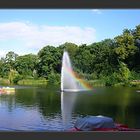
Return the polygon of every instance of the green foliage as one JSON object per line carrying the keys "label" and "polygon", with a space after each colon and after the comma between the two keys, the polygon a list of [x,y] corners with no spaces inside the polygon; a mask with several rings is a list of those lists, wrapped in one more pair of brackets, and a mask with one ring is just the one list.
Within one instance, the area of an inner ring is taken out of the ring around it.
{"label": "green foliage", "polygon": [[115,39],[116,45],[117,47],[114,49],[116,54],[118,58],[118,60],[119,60],[127,64],[130,68],[130,69],[134,69],[133,68],[135,64],[135,58],[137,53],[139,49],[138,48],[135,44],[135,38],[131,32],[132,31],[126,30],[124,30],[123,34],[119,36],[118,35]]}
{"label": "green foliage", "polygon": [[117,83],[118,83],[119,78],[118,80],[118,75],[115,71],[114,73],[106,77],[104,77],[105,85],[106,86],[113,86]]}
{"label": "green foliage", "polygon": [[7,63],[5,63],[9,68],[10,69],[14,69],[14,65],[17,57],[18,57],[18,54],[15,53],[11,51],[6,54],[5,62]]}
{"label": "green foliage", "polygon": [[9,77],[8,78],[11,84],[13,83],[13,80],[17,74],[17,72],[11,69],[9,73]]}
{"label": "green foliage", "polygon": [[19,81],[23,79],[23,76],[18,74],[19,75],[17,75],[13,78],[13,82],[14,84],[18,84]]}
{"label": "green foliage", "polygon": [[140,73],[134,72],[136,71],[131,71],[130,81],[131,80],[139,80],[140,78]]}
{"label": "green foliage", "polygon": [[63,44],[58,47],[63,48],[63,51],[65,49],[69,54],[72,59],[73,59],[77,52],[78,48],[78,46],[76,44],[67,42]]}
{"label": "green foliage", "polygon": [[[75,57],[75,60],[73,60],[74,62],[73,61],[74,66],[80,70],[84,73],[91,73],[91,66],[90,68],[92,61],[92,57],[95,57],[93,56],[92,55],[88,49],[83,49],[83,46],[80,46]],[[86,47],[85,45],[84,47]]]}
{"label": "green foliage", "polygon": [[5,66],[4,68],[5,65],[4,60],[5,59],[1,58],[0,63],[0,77],[4,77],[6,75],[4,70]]}
{"label": "green foliage", "polygon": [[108,76],[104,78],[105,84],[107,86],[113,86],[117,84],[118,83],[124,83],[124,85],[128,85],[129,83],[130,78],[131,80],[131,73],[129,69],[127,68],[126,64],[122,63],[124,62],[119,62],[119,66],[117,71],[112,74],[111,74]]}
{"label": "green foliage", "polygon": [[60,74],[56,73],[52,73],[50,74],[49,74],[48,78],[48,82],[51,84],[57,85],[60,84]]}
{"label": "green foliage", "polygon": [[17,57],[16,61],[15,62],[15,68],[18,72],[19,74],[23,75],[24,79],[25,78],[29,75],[29,76],[33,76],[34,74],[34,72],[36,68],[36,66],[38,62],[38,57],[37,56],[32,54],[27,54],[29,55],[25,55]]}
{"label": "green foliage", "polygon": [[126,64],[125,64],[122,62],[120,62],[119,74],[119,78],[121,82],[128,82],[129,78],[131,74],[130,70],[127,68]]}
{"label": "green foliage", "polygon": [[39,62],[37,66],[37,72],[39,76],[44,77],[47,79],[49,74],[52,72],[56,73],[60,73],[61,71],[61,63],[62,55],[60,51],[56,48],[52,46],[47,46],[45,47],[39,51],[38,55],[39,57]]}

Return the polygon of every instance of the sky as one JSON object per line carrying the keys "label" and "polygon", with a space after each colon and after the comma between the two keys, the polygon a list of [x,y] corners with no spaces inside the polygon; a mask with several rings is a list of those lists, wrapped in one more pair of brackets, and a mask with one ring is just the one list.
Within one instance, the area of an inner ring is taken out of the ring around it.
{"label": "sky", "polygon": [[9,52],[9,51],[13,51],[18,54],[22,55],[31,53],[36,54],[45,46],[52,45],[56,47],[66,42],[70,42],[74,43],[78,45],[85,44],[89,44],[110,38],[112,39],[116,36],[120,35],[124,29],[133,29],[140,24],[140,9],[133,10],[135,9],[68,9],[10,9],[1,9],[0,12],[0,57],[5,57],[5,54]]}

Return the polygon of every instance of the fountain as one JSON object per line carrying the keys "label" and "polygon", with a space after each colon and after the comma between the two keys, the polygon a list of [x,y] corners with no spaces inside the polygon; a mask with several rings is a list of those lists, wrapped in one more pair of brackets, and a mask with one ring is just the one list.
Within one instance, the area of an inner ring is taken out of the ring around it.
{"label": "fountain", "polygon": [[66,130],[69,126],[72,119],[72,111],[73,111],[77,96],[78,95],[74,93],[76,92],[87,91],[93,89],[90,86],[77,76],[79,75],[75,73],[77,72],[74,72],[72,67],[69,55],[67,51],[64,51],[62,61],[61,78],[61,109],[63,124],[65,127]]}
{"label": "fountain", "polygon": [[71,63],[70,58],[67,51],[64,51],[62,61],[61,77],[61,91],[68,92],[72,92],[85,91],[90,90],[92,89],[88,86],[87,86],[86,82],[85,84],[83,80],[82,82],[82,79],[76,77],[76,73],[73,70]]}

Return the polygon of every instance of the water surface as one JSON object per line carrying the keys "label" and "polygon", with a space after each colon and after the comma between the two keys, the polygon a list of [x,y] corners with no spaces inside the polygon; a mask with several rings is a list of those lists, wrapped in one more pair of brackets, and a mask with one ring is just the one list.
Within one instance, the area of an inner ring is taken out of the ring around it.
{"label": "water surface", "polygon": [[140,110],[139,112],[140,104],[140,93],[136,92],[137,88],[104,88],[106,87],[99,88],[95,88],[94,91],[89,92],[67,93],[60,93],[59,89],[53,86],[48,88],[36,87],[24,87],[20,86],[20,87],[16,86],[16,90],[15,94],[11,95],[0,95],[0,131],[62,131],[72,128],[77,118],[82,117],[88,115],[103,115],[108,116],[113,118],[115,122],[123,123],[133,128],[140,128]]}

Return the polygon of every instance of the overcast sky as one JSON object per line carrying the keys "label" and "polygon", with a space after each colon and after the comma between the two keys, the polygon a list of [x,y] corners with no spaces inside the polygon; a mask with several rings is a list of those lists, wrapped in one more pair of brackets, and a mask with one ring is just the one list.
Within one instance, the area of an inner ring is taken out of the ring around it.
{"label": "overcast sky", "polygon": [[54,10],[53,9],[39,10],[40,9],[34,10],[3,10],[1,8],[0,13],[0,57],[5,56],[6,52],[13,51],[19,55],[31,53],[37,54],[40,49],[47,45],[58,46],[66,42],[70,42],[75,43],[79,45],[84,43],[89,44],[108,38],[113,38],[118,35],[122,33],[123,29],[127,28],[132,30],[136,25],[140,24],[140,10],[124,10],[120,9],[116,10],[95,9],[81,10],[58,10],[60,9]]}

